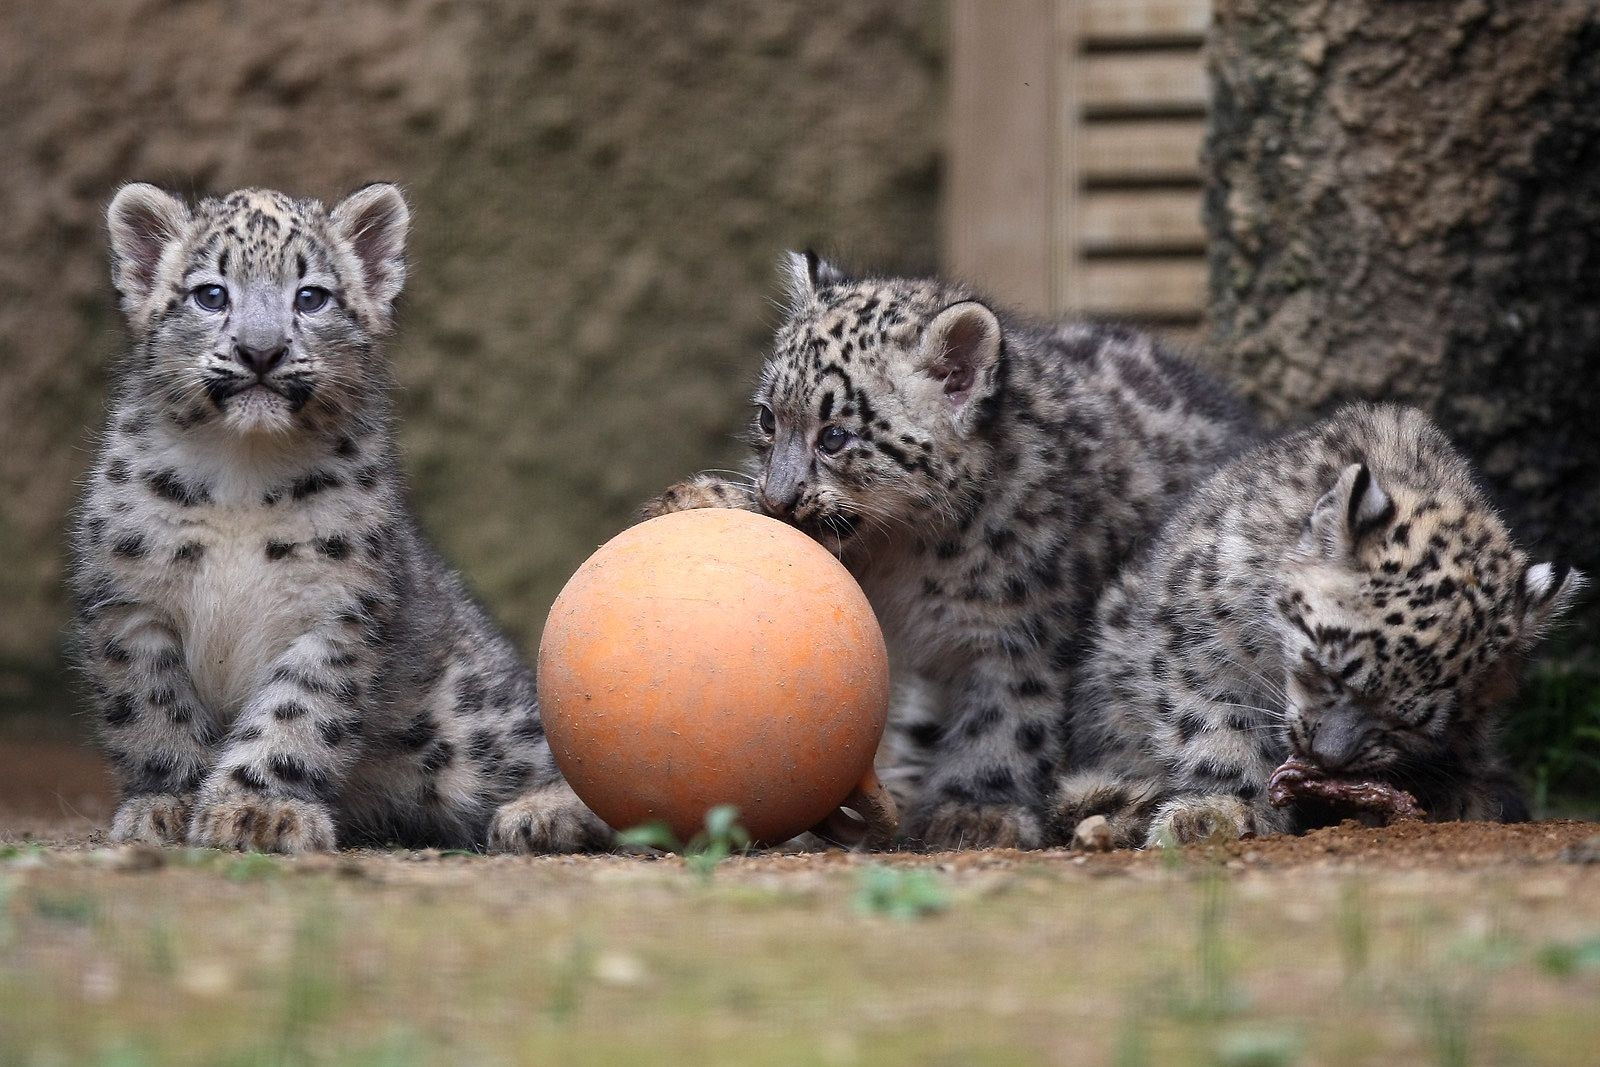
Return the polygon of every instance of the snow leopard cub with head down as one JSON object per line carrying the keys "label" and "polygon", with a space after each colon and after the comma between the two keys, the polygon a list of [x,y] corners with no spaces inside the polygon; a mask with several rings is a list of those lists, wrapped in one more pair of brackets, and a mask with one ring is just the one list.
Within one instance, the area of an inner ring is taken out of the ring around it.
{"label": "snow leopard cub with head down", "polygon": [[403,282],[408,209],[395,186],[369,185],[333,207],[253,188],[189,205],[149,184],[132,184],[119,191],[108,211],[114,278],[134,345],[118,369],[108,424],[82,496],[75,534],[76,656],[89,681],[101,737],[122,790],[113,839],[297,852],[357,841],[558,851],[606,843],[611,835],[559,777],[545,740],[530,671],[421,535],[414,520],[391,428],[389,369],[378,347]]}
{"label": "snow leopard cub with head down", "polygon": [[834,552],[862,584],[885,629],[898,682],[915,679],[923,707],[896,707],[879,771],[903,790],[907,838],[933,848],[1040,844],[1039,810],[1056,768],[1068,687],[1100,589],[1175,500],[1235,449],[1249,421],[1226,392],[1145,335],[1083,324],[1037,325],[1005,317],[965,286],[930,279],[850,278],[814,257],[795,255],[789,259],[790,308],[754,396],[752,481],[747,485],[707,475],[679,484],[646,507],[647,515],[705,506],[745,507],[791,522]]}
{"label": "snow leopard cub with head down", "polygon": [[1094,642],[1074,699],[1070,768],[1053,803],[1052,838],[1067,842],[1083,817],[1104,815],[1117,847],[1304,829],[1348,814],[1311,795],[1278,808],[1268,796],[1274,770],[1289,761],[1329,782],[1408,792],[1433,819],[1525,819],[1525,806],[1495,747],[1500,704],[1514,693],[1517,669],[1544,629],[1568,607],[1584,581],[1577,572],[1530,561],[1514,542],[1464,459],[1424,414],[1407,408],[1358,405],[1243,455],[1206,481],[1107,593],[1099,609]]}

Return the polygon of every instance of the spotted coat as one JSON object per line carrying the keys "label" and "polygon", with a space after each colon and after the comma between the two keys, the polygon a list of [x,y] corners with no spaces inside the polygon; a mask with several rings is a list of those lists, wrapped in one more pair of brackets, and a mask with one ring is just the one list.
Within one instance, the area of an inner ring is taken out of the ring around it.
{"label": "spotted coat", "polygon": [[108,421],[81,497],[74,538],[75,648],[122,796],[112,827],[117,840],[298,851],[364,841],[510,849],[564,849],[599,843],[607,833],[559,777],[543,734],[531,673],[416,528],[391,430],[388,368],[378,348],[403,280],[407,209],[393,186],[369,186],[332,208],[263,190],[245,190],[189,206],[150,185],[124,187],[109,209],[114,275],[134,345],[118,369]]}
{"label": "spotted coat", "polygon": [[1271,772],[1295,753],[1337,777],[1383,781],[1412,792],[1433,819],[1525,818],[1524,805],[1494,746],[1499,705],[1514,689],[1516,669],[1549,621],[1565,609],[1583,582],[1578,573],[1527,562],[1461,455],[1422,412],[1397,407],[1358,405],[1242,456],[1208,480],[1108,592],[1099,610],[1092,653],[1076,690],[1071,767],[1053,804],[1053,836],[1065,842],[1084,816],[1106,815],[1116,845],[1295,830],[1348,814],[1305,803],[1275,809],[1266,795]]}
{"label": "spotted coat", "polygon": [[881,763],[884,776],[908,803],[907,835],[930,846],[1037,845],[1040,839],[1038,812],[1058,759],[1067,689],[1101,587],[1180,495],[1236,448],[1249,422],[1227,393],[1146,335],[1071,322],[1044,326],[1002,316],[966,287],[925,279],[849,278],[811,256],[789,260],[791,306],[756,390],[749,483],[707,475],[679,484],[646,507],[646,515],[699,506],[745,506],[791,521],[837,554],[863,586],[885,629],[900,690],[917,696],[897,704]]}

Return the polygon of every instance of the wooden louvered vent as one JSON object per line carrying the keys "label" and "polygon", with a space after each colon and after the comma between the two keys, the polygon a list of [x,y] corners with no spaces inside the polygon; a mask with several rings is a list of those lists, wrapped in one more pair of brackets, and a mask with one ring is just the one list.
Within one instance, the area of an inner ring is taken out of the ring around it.
{"label": "wooden louvered vent", "polygon": [[1205,274],[1198,157],[1205,124],[1207,89],[1201,48],[1210,12],[1210,0],[954,0],[952,6],[951,163],[945,210],[946,261],[952,271],[1026,310],[1133,322],[1187,336],[1197,328],[1203,310]]}

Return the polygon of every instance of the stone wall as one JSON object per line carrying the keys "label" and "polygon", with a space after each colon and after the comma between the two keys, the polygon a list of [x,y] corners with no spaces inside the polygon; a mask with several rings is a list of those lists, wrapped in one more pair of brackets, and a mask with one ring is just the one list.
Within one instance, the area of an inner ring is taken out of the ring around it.
{"label": "stone wall", "polygon": [[189,3],[170,0],[0,4],[0,376],[0,706],[56,704],[63,593],[62,529],[99,417],[105,369],[121,341],[105,270],[102,209],[119,183],[136,177],[194,193],[258,184],[329,198],[372,178],[401,181],[416,211],[411,276],[393,355],[403,387],[402,434],[424,523],[497,615],[530,650],[550,600],[579,560],[623,524],[639,501],[683,472],[728,463],[758,359],[775,318],[773,265],[784,246],[812,244],[866,264],[922,271],[934,266],[943,5],[882,0],[729,0],[638,3],[615,0]]}

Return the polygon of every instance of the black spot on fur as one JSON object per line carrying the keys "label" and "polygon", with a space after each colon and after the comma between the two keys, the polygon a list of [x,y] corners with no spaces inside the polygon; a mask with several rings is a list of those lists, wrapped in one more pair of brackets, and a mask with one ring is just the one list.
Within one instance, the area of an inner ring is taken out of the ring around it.
{"label": "black spot on fur", "polygon": [[113,727],[119,727],[127,725],[135,720],[138,714],[137,703],[131,694],[125,693],[118,693],[112,699],[106,708],[104,719],[107,725]]}
{"label": "black spot on fur", "polygon": [[1029,675],[1024,677],[1012,685],[1012,693],[1019,697],[1036,697],[1044,694],[1049,690],[1044,681],[1036,676]]}
{"label": "black spot on fur", "polygon": [[272,715],[275,720],[282,722],[287,722],[299,720],[309,714],[309,709],[302,703],[290,700],[282,702],[273,708]]}
{"label": "black spot on fur", "polygon": [[267,784],[258,772],[247,766],[239,766],[232,771],[229,777],[237,785],[248,792],[259,794],[266,792]]}
{"label": "black spot on fur", "polygon": [[129,559],[140,559],[146,554],[146,546],[145,539],[137,533],[130,533],[120,537],[113,543],[112,553],[117,556]]}
{"label": "black spot on fur", "polygon": [[290,488],[290,494],[294,500],[299,501],[326,490],[340,487],[343,483],[337,474],[324,470],[315,470],[296,481]]}
{"label": "black spot on fur", "polygon": [[455,755],[455,749],[453,744],[447,740],[441,739],[434,744],[422,761],[421,768],[426,774],[435,775],[451,763]]}
{"label": "black spot on fur", "polygon": [[343,536],[335,535],[330,537],[320,538],[313,542],[316,549],[321,555],[333,560],[342,560],[348,557],[350,550],[349,542]]}
{"label": "black spot on fur", "polygon": [[303,763],[290,757],[282,755],[274,755],[270,762],[270,767],[273,774],[282,781],[293,784],[297,784],[305,781],[307,777],[307,769]]}
{"label": "black spot on fur", "polygon": [[203,485],[190,485],[183,480],[174,469],[164,469],[145,474],[145,482],[154,494],[163,499],[184,507],[190,507],[209,503],[211,499],[209,488]]}
{"label": "black spot on fur", "polygon": [[395,743],[403,749],[413,751],[423,749],[437,737],[437,729],[433,721],[426,715],[419,715],[402,731],[395,735]]}
{"label": "black spot on fur", "polygon": [[482,680],[474,675],[467,675],[458,679],[455,685],[456,712],[463,715],[475,713],[482,709],[485,696],[485,689]]}
{"label": "black spot on fur", "polygon": [[270,561],[279,561],[292,555],[296,547],[295,543],[273,540],[269,540],[265,546],[265,556]]}
{"label": "black spot on fur", "polygon": [[1019,724],[1016,730],[1015,736],[1018,747],[1025,753],[1031,755],[1038,753],[1044,746],[1048,738],[1048,730],[1044,723],[1030,721]]}
{"label": "black spot on fur", "polygon": [[985,705],[968,716],[962,724],[962,733],[969,738],[981,737],[991,731],[1003,719],[1003,713],[1000,707],[993,705]]}

